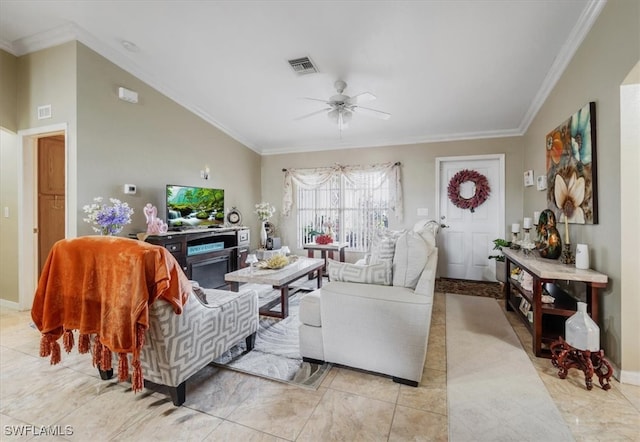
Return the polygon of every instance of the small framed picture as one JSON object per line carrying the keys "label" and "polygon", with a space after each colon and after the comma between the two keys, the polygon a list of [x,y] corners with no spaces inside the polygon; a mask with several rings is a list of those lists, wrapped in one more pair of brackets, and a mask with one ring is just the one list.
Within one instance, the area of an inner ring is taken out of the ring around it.
{"label": "small framed picture", "polygon": [[542,191],[547,189],[547,176],[545,175],[539,175],[541,176],[537,176],[536,180],[537,186],[537,190]]}
{"label": "small framed picture", "polygon": [[526,316],[531,307],[528,301],[524,298],[522,298],[522,299],[519,306],[519,310]]}
{"label": "small framed picture", "polygon": [[524,185],[525,187],[529,187],[534,185],[534,177],[533,170],[528,170],[524,172]]}

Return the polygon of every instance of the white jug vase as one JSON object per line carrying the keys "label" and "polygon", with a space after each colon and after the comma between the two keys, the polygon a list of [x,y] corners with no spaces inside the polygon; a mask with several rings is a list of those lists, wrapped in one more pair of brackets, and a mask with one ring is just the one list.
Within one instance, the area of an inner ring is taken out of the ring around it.
{"label": "white jug vase", "polygon": [[565,341],[571,346],[579,350],[588,350],[594,352],[600,350],[600,331],[598,326],[587,313],[587,304],[583,302],[577,302],[577,307],[578,311],[572,316],[565,321]]}

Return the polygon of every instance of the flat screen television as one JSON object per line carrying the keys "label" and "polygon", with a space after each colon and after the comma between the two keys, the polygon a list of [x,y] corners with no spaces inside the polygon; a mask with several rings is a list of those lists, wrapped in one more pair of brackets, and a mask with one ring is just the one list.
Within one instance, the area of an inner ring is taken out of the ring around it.
{"label": "flat screen television", "polygon": [[166,185],[166,199],[167,221],[169,229],[185,229],[195,227],[203,227],[223,225],[224,221],[224,190],[209,188],[190,186]]}

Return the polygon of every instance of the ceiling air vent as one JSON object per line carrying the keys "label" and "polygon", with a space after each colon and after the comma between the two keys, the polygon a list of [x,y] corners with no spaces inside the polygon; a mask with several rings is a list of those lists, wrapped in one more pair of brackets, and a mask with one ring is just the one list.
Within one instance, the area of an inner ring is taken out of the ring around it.
{"label": "ceiling air vent", "polygon": [[302,58],[294,59],[288,61],[293,70],[299,75],[304,75],[318,72],[318,70],[313,63],[307,56]]}

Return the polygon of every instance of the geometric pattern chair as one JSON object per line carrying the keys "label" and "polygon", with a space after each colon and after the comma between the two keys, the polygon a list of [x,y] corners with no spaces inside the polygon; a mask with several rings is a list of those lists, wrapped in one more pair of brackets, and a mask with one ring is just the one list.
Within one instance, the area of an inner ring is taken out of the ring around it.
{"label": "geometric pattern chair", "polygon": [[145,335],[145,342],[140,355],[140,359],[146,381],[170,387],[173,404],[180,407],[186,399],[186,381],[194,374],[217,358],[223,353],[245,338],[248,351],[253,348],[258,327],[258,294],[253,290],[247,290],[239,293],[212,289],[205,289],[207,305],[196,294],[191,293],[181,315],[176,315],[170,305],[160,299],[150,306],[149,317],[149,328]]}

